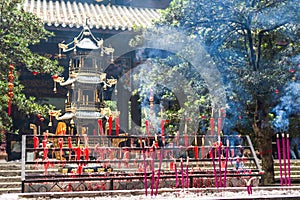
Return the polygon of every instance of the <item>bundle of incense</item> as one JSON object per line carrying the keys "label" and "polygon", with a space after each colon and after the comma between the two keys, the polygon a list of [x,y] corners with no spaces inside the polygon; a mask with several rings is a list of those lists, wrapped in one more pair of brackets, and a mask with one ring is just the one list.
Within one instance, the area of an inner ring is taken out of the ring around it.
{"label": "bundle of incense", "polygon": [[220,176],[219,186],[222,187],[222,165],[221,161],[222,163],[221,158],[221,145],[218,141],[218,148],[217,146],[218,150],[218,155],[219,169],[219,178]]}
{"label": "bundle of incense", "polygon": [[187,157],[186,166],[186,187],[189,188],[189,170],[188,165],[189,157]]}
{"label": "bundle of incense", "polygon": [[159,166],[157,178],[156,185],[156,191],[155,195],[159,194],[158,193],[158,189],[160,178],[161,169],[162,163],[162,159],[164,152],[164,147],[162,147],[161,150],[160,155]]}
{"label": "bundle of incense", "polygon": [[281,155],[280,142],[279,138],[279,134],[277,134],[277,140],[276,138],[277,146],[278,158],[279,162],[279,166],[280,170],[279,169],[280,175],[280,183],[281,187],[283,185],[282,174],[282,170]]}
{"label": "bundle of incense", "polygon": [[214,149],[212,146],[211,152],[212,150],[211,156],[212,154],[212,160],[214,172],[215,181],[215,185],[218,189],[218,180],[216,171],[215,158],[214,153]]}
{"label": "bundle of incense", "polygon": [[148,194],[147,187],[148,189],[147,180],[147,172],[146,157],[145,148],[144,144],[142,148],[143,152],[143,157],[144,171],[144,184],[145,192],[145,196],[149,195]]}
{"label": "bundle of incense", "polygon": [[179,185],[178,174],[177,167],[176,160],[174,162],[175,171],[176,183],[176,187],[177,189]]}
{"label": "bundle of incense", "polygon": [[224,175],[224,182],[223,186],[226,187],[226,182],[227,168],[228,164],[229,150],[229,141],[227,138],[226,142],[227,146],[226,144],[226,151],[225,160]]}
{"label": "bundle of incense", "polygon": [[286,165],[286,153],[285,140],[285,136],[283,132],[282,135],[282,143],[283,155],[284,169],[284,175],[283,184],[287,185],[285,184],[287,184],[287,180]]}
{"label": "bundle of incense", "polygon": [[155,178],[154,179],[155,173],[155,168],[154,164],[155,160],[155,145],[154,143],[152,147],[153,149],[152,154],[152,158],[151,165],[152,171],[151,186],[151,196],[153,196],[153,193]]}

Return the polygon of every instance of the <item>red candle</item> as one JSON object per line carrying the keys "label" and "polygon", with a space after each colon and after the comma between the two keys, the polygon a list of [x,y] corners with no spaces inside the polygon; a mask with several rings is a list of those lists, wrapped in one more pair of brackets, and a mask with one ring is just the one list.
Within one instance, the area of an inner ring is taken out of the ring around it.
{"label": "red candle", "polygon": [[205,145],[204,138],[204,134],[202,137],[202,144],[201,148],[202,152],[202,160],[205,156],[205,148],[204,143]]}
{"label": "red candle", "polygon": [[214,125],[215,127],[214,123],[214,119],[212,116],[210,119],[210,128],[211,136],[215,135],[214,134]]}
{"label": "red candle", "polygon": [[43,148],[46,148],[47,140],[43,140],[42,143]]}
{"label": "red candle", "polygon": [[115,120],[116,136],[117,135],[119,135],[119,120],[118,116]]}
{"label": "red candle", "polygon": [[90,149],[86,148],[84,150],[85,159],[88,160],[89,160],[89,150]]}
{"label": "red candle", "polygon": [[69,155],[69,161],[71,159],[72,149],[72,138],[70,137],[68,137],[68,141]]}
{"label": "red candle", "polygon": [[81,156],[81,150],[80,145],[77,149],[76,154],[77,155],[76,159],[79,160],[80,160]]}
{"label": "red candle", "polygon": [[187,143],[189,143],[188,139],[188,135],[186,133],[184,136],[185,145],[187,148],[189,144]]}
{"label": "red candle", "polygon": [[109,119],[109,135],[112,135],[112,123],[113,119],[112,121],[112,116],[110,116]]}
{"label": "red candle", "polygon": [[194,146],[195,159],[198,159],[199,157],[198,146]]}
{"label": "red candle", "polygon": [[170,162],[170,171],[173,171],[174,169],[174,162]]}
{"label": "red candle", "polygon": [[195,144],[194,149],[195,159],[198,159],[199,157],[199,151],[197,142],[197,138],[195,135]]}
{"label": "red candle", "polygon": [[100,119],[98,119],[99,133],[101,137],[103,134],[103,127],[102,120]]}
{"label": "red candle", "polygon": [[37,136],[34,136],[33,140],[34,138],[34,149],[36,149],[37,148],[39,144],[39,140]]}
{"label": "red candle", "polygon": [[149,121],[147,120],[145,120],[146,132],[147,135],[149,136],[150,135],[149,130]]}
{"label": "red candle", "polygon": [[82,165],[79,165],[77,170],[77,174],[82,174],[83,168],[82,170]]}
{"label": "red candle", "polygon": [[58,141],[60,150],[62,150],[63,143],[63,139],[61,138],[59,138],[59,143]]}
{"label": "red candle", "polygon": [[220,116],[218,119],[218,130],[217,128],[218,138],[220,142],[220,136],[222,125],[222,119]]}
{"label": "red candle", "polygon": [[164,126],[165,120],[161,120],[161,135],[164,136]]}

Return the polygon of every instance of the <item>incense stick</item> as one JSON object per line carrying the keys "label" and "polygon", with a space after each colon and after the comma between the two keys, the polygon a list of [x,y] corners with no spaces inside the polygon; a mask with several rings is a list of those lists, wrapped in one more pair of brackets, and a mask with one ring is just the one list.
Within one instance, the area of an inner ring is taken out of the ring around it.
{"label": "incense stick", "polygon": [[287,134],[286,141],[287,145],[286,150],[287,148],[287,154],[288,168],[288,186],[291,186],[290,170],[290,152],[289,154],[290,147],[289,134]]}
{"label": "incense stick", "polygon": [[154,180],[155,173],[155,169],[153,168],[155,168],[154,164],[155,156],[155,143],[152,148],[153,148],[152,155],[152,159],[151,164],[152,168],[152,172],[151,187],[151,196],[153,196],[154,185],[155,179]]}
{"label": "incense stick", "polygon": [[284,169],[284,180],[283,178],[285,186],[287,183],[287,178],[286,163],[286,156],[287,152],[286,154],[285,139],[285,135],[286,134],[282,133],[282,145],[283,155]]}
{"label": "incense stick", "polygon": [[164,148],[163,146],[161,149],[160,155],[159,166],[157,179],[156,184],[156,191],[155,195],[159,194],[158,193],[158,188],[160,179],[160,175],[162,163],[163,150]]}
{"label": "incense stick", "polygon": [[218,181],[216,173],[215,159],[214,152],[214,148],[211,149],[212,153],[212,160],[214,172],[215,181],[215,185],[218,189]]}
{"label": "incense stick", "polygon": [[279,169],[280,175],[280,185],[282,186],[283,185],[282,176],[282,170],[281,157],[280,142],[279,138],[279,134],[277,134],[277,149],[278,155],[279,165],[280,171]]}
{"label": "incense stick", "polygon": [[224,175],[224,185],[222,186],[226,187],[226,182],[227,168],[228,164],[229,150],[229,141],[227,137],[226,144],[227,142],[226,151],[225,160]]}
{"label": "incense stick", "polygon": [[145,149],[145,145],[143,145],[143,157],[144,171],[144,181],[145,193],[146,197],[148,193],[147,188],[148,188],[147,181],[147,171],[146,160]]}

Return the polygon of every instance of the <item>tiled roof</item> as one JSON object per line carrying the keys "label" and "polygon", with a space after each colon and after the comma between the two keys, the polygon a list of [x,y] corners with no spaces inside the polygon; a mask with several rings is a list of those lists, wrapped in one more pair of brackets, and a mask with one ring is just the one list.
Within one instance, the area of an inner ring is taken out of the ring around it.
{"label": "tiled roof", "polygon": [[151,26],[152,20],[157,19],[160,15],[157,9],[142,8],[138,8],[121,6],[114,5],[92,4],[77,2],[73,2],[61,0],[51,1],[53,0],[25,0],[23,6],[24,10],[27,12],[31,12],[39,17],[43,20],[46,25],[58,27],[58,26],[67,27],[74,27],[78,28],[83,26],[86,24],[86,20],[89,19],[88,24],[90,28],[116,30],[132,30],[133,26],[140,26],[147,27]]}

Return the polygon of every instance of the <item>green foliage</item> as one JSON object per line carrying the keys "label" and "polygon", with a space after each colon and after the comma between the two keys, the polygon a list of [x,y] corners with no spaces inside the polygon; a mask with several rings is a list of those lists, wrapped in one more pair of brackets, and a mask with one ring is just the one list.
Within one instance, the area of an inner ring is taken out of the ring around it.
{"label": "green foliage", "polygon": [[[162,11],[162,18],[155,24],[159,27],[174,27],[187,32],[191,40],[202,43],[213,58],[223,78],[223,82],[227,93],[227,102],[225,127],[236,130],[242,133],[253,133],[253,127],[269,128],[271,119],[269,115],[272,108],[277,104],[280,97],[283,93],[276,94],[275,91],[280,90],[296,77],[289,70],[296,67],[289,60],[299,54],[299,4],[292,0],[277,1],[273,0],[269,1],[218,0],[214,1],[195,0],[173,0],[168,9]],[[175,111],[178,118],[184,118],[189,106],[193,112],[187,114],[203,123],[207,123],[207,119],[210,114],[210,99],[205,83],[198,72],[192,71],[188,64],[172,55],[173,64],[166,63],[159,63],[159,67],[153,66],[149,69],[141,70],[134,78],[140,82],[142,86],[138,92],[142,94],[146,87],[153,87],[153,83],[161,81],[173,73],[184,74],[188,81],[187,85],[192,86],[196,93],[193,98],[187,93],[184,105],[186,107]],[[193,55],[193,48],[187,45],[177,56]],[[143,36],[138,36],[135,40],[131,41],[131,45],[141,45]],[[173,41],[167,37],[173,37],[171,34],[162,34],[161,37],[168,38],[167,41]],[[145,74],[150,77],[148,82],[141,82],[141,77],[146,81]],[[175,83],[173,88],[181,88],[182,83]],[[200,116],[192,116],[197,110],[200,110]],[[162,70],[162,66],[168,66],[169,70]],[[170,118],[174,117],[174,112],[170,112]],[[174,36],[173,42],[179,40]]]}
{"label": "green foliage", "polygon": [[[27,13],[22,10],[22,0],[0,0],[0,68],[1,72],[0,77],[0,102],[1,106],[0,117],[0,130],[11,131],[12,125],[12,119],[7,113],[8,98],[7,94],[8,90],[8,79],[9,65],[13,64],[16,68],[21,67],[25,67],[30,71],[36,71],[40,73],[57,74],[62,72],[63,68],[57,66],[57,62],[48,59],[32,52],[29,47],[38,43],[42,40],[45,40],[49,37],[53,36],[53,34],[45,30],[43,22],[34,15],[30,13]],[[13,87],[14,96],[12,100],[12,104],[13,108],[23,112],[26,114],[34,114],[41,113],[46,116],[50,107],[51,106],[42,106],[35,103],[35,97],[26,97],[23,92],[23,86],[19,83],[16,71],[14,69],[14,89]]]}

